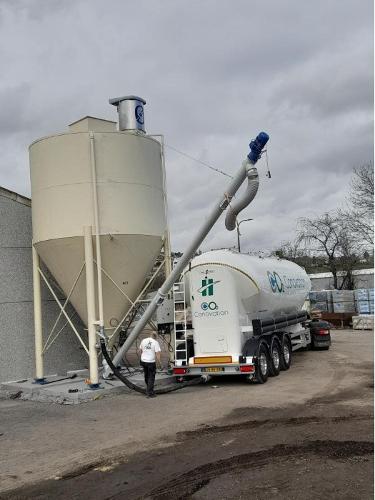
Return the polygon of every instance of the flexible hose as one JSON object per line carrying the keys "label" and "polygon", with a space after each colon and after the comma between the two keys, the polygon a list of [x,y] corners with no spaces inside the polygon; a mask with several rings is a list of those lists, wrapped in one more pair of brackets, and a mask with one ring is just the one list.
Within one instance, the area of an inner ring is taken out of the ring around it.
{"label": "flexible hose", "polygon": [[[133,383],[119,371],[113,363],[107,351],[104,339],[100,339],[101,352],[102,352],[104,359],[105,359],[114,375],[129,388],[133,390],[142,394],[147,394],[147,392],[144,388]],[[201,378],[197,378],[190,381],[163,388],[155,389],[154,392],[156,394],[164,394],[178,390],[188,386],[195,385],[201,382]]]}
{"label": "flexible hose", "polygon": [[258,190],[259,184],[259,180],[258,173],[256,168],[250,168],[247,173],[248,184],[245,192],[242,197],[235,202],[230,205],[227,212],[225,220],[225,225],[227,230],[231,231],[235,229],[236,225],[236,219],[238,214],[252,202],[256,195]]}

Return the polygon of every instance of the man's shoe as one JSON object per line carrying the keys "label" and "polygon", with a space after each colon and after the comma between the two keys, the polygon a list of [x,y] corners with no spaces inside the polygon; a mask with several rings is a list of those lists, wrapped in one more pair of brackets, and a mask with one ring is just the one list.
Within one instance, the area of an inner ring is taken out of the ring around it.
{"label": "man's shoe", "polygon": [[153,393],[148,396],[150,398],[155,398],[156,396],[157,395]]}

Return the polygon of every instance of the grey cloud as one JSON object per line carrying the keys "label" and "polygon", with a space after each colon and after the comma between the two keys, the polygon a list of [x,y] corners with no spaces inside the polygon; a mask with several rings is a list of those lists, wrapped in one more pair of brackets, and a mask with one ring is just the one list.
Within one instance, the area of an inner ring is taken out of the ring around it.
{"label": "grey cloud", "polygon": [[12,87],[0,88],[0,108],[1,112],[0,129],[0,134],[16,134],[26,129],[31,126],[33,121],[31,116],[27,113],[27,108],[30,101],[31,88],[30,84],[24,83],[20,83]]}
{"label": "grey cloud", "polygon": [[[271,103],[276,107],[287,103],[290,108],[298,108],[303,115],[313,115],[320,118],[330,117],[365,110],[370,118],[373,105],[373,87],[372,83],[373,51],[369,42],[369,37],[361,37],[350,46],[342,48],[338,51],[326,53],[303,64],[285,79],[274,93]],[[354,71],[352,61],[356,61]]]}
{"label": "grey cloud", "polygon": [[[244,227],[243,248],[269,248],[293,236],[296,219],[309,213],[335,209],[345,197],[352,167],[370,160],[373,142],[372,81],[372,1],[362,0],[360,9],[352,0],[319,0],[315,2],[240,0],[234,2],[155,0],[101,2],[97,0],[0,2],[0,64],[5,70],[0,87],[1,121],[0,185],[29,194],[27,146],[38,137],[64,131],[69,123],[88,114],[116,120],[115,109],[108,105],[108,98],[129,93],[138,94],[146,98],[146,127],[148,132],[163,133],[167,143],[230,173],[234,173],[247,153],[249,140],[263,128],[270,133],[269,155],[272,179],[265,179],[265,161],[260,162],[261,187],[255,202],[241,215],[256,219]],[[174,248],[182,251],[206,215],[209,208],[226,188],[228,179],[166,149],[170,224]],[[221,220],[202,247],[206,249],[235,244],[235,234],[226,231]]]}

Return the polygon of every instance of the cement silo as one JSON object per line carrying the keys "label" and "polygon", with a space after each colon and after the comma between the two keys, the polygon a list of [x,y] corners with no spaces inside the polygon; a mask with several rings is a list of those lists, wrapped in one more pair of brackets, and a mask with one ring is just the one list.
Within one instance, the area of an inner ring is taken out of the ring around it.
{"label": "cement silo", "polygon": [[90,363],[90,376],[93,387],[98,383],[96,343],[96,328],[108,336],[113,332],[137,297],[162,248],[167,232],[163,155],[160,142],[145,134],[143,112],[144,100],[133,95],[109,101],[118,106],[120,130],[116,130],[116,123],[91,117],[86,117],[70,125],[69,132],[39,139],[30,146],[34,268],[34,285],[36,352],[36,379],[43,379],[42,338],[40,315],[40,274],[47,283],[47,278],[40,268],[39,258],[43,261],[88,328]]}

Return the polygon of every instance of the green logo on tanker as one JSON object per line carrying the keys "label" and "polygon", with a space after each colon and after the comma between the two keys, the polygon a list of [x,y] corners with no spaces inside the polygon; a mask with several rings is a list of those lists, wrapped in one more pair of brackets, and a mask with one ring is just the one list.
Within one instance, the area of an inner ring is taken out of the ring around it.
{"label": "green logo on tanker", "polygon": [[215,285],[221,281],[215,281],[212,279],[208,279],[206,278],[201,281],[202,285],[198,290],[199,293],[204,297],[208,296],[212,296],[214,293],[214,285]]}

